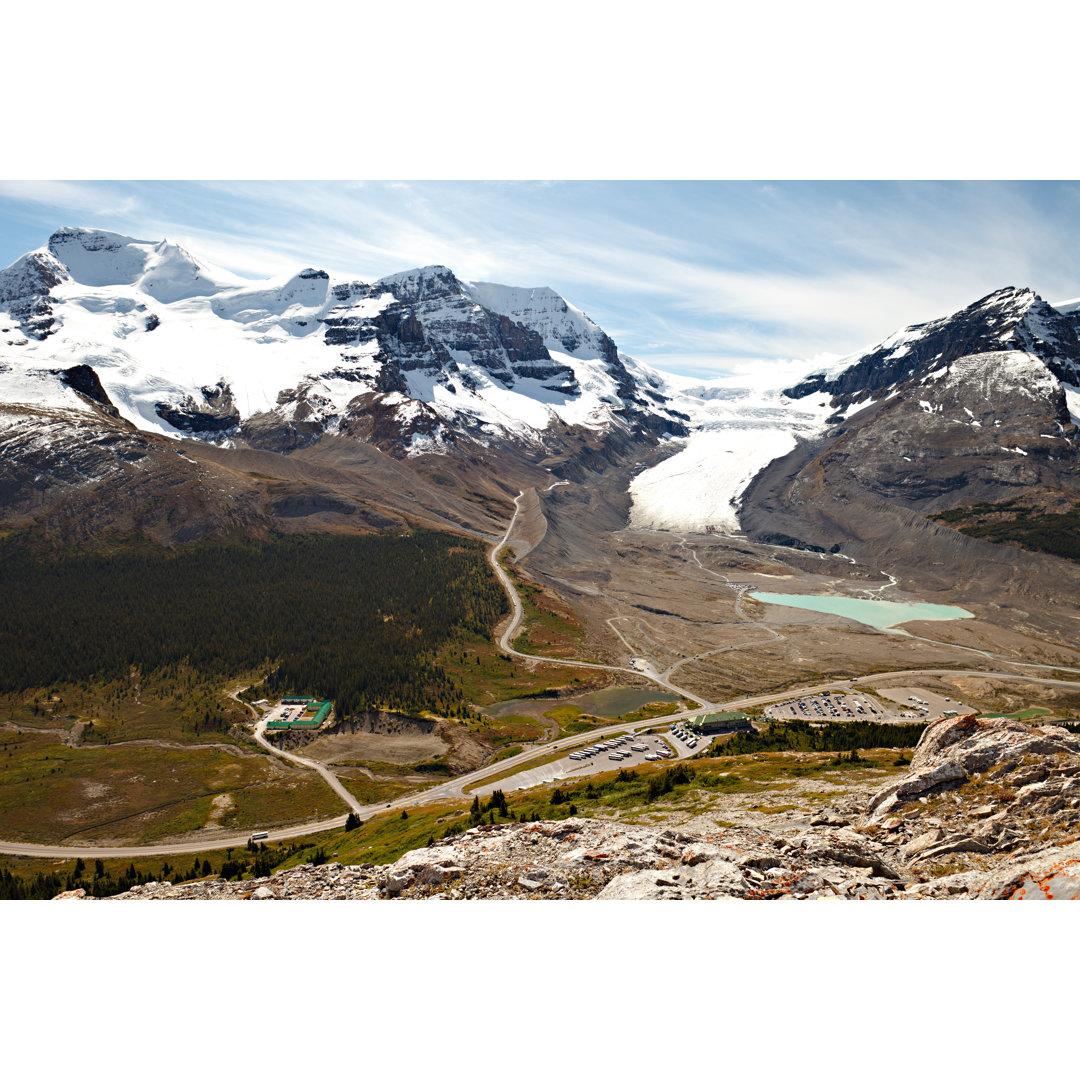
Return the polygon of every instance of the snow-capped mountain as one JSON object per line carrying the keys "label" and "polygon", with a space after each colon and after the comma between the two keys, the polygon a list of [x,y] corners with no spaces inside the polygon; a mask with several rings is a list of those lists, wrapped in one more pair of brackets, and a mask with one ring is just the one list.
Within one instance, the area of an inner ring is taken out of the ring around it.
{"label": "snow-capped mountain", "polygon": [[93,229],[60,229],[40,248],[0,273],[0,400],[72,409],[85,407],[84,394],[57,373],[83,366],[91,368],[104,397],[124,420],[143,430],[288,451],[330,432],[359,437],[402,455],[442,452],[463,438],[482,446],[504,438],[538,445],[565,426],[601,429],[620,425],[657,436],[686,433],[685,418],[671,403],[589,318],[548,289],[524,289],[461,281],[446,267],[430,266],[371,282],[332,279],[325,271],[307,268],[286,279],[251,283],[208,265],[170,242],[151,243]]}
{"label": "snow-capped mountain", "polygon": [[[802,443],[788,458],[768,464],[746,488],[740,521],[749,536],[770,542],[837,550],[871,537],[879,544],[921,527],[921,516],[976,503],[997,503],[1022,497],[1041,505],[1069,505],[1080,491],[1080,389],[1080,346],[1074,314],[1050,306],[1029,289],[1004,288],[945,318],[903,329],[871,349],[810,376],[784,393],[786,398],[817,405],[825,417],[823,433]],[[912,552],[922,540],[911,537]]]}
{"label": "snow-capped mountain", "polygon": [[[1075,464],[1076,419],[1080,414],[1080,302],[1053,308],[1029,289],[1004,288],[949,316],[899,330],[871,349],[847,357],[782,392],[759,391],[722,382],[666,389],[690,418],[691,433],[683,450],[636,476],[630,486],[633,502],[631,522],[642,527],[737,532],[754,482],[767,467],[801,448],[810,461],[828,460],[836,489],[867,491],[914,506],[933,503],[936,510],[966,499],[995,498],[1030,484],[1060,487]],[[782,539],[796,532],[793,522],[765,529],[757,512],[758,534]],[[842,481],[837,463],[846,462]]]}
{"label": "snow-capped mountain", "polygon": [[790,398],[802,398],[815,393],[828,393],[841,408],[879,398],[882,393],[948,368],[955,361],[966,356],[998,352],[1019,351],[1038,357],[1059,380],[1071,384],[1080,383],[1080,341],[1076,314],[1056,310],[1029,289],[1009,287],[998,290],[950,316],[901,329],[868,351],[844,358],[831,368],[812,374],[784,393]]}
{"label": "snow-capped mountain", "polygon": [[[496,501],[513,488],[507,467],[523,482],[615,466],[629,469],[630,524],[647,528],[733,532],[750,525],[759,535],[796,536],[790,520],[782,530],[763,524],[765,479],[779,468],[788,481],[810,467],[817,487],[829,476],[832,488],[941,508],[969,495],[988,498],[1027,484],[1068,487],[1076,467],[1076,415],[1080,410],[1080,301],[1054,309],[1028,289],[1005,288],[948,317],[906,329],[783,392],[665,375],[625,355],[598,325],[552,290],[461,280],[447,267],[429,265],[370,282],[335,278],[316,268],[261,282],[244,281],[167,241],[149,242],[97,230],[64,228],[0,273],[0,503],[32,514],[51,486],[85,487],[122,477],[136,506],[154,486],[148,475],[184,475],[207,498],[238,483],[252,506],[320,507],[345,505],[336,493],[308,500],[250,491],[232,472],[211,490],[194,467],[208,468],[189,439],[227,451],[286,453],[319,446],[327,435],[369,448],[353,460],[414,463],[407,474],[379,465],[403,491],[442,460],[441,492],[423,495],[444,519],[458,524],[494,510],[484,483],[500,484]],[[478,503],[443,504],[448,485]],[[374,478],[362,497],[385,506]]]}

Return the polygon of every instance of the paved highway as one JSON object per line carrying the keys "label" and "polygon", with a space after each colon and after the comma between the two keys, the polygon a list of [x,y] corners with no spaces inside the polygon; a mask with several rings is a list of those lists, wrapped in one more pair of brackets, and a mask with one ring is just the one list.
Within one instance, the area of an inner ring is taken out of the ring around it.
{"label": "paved highway", "polygon": [[[665,725],[710,711],[738,709],[831,690],[845,689],[852,685],[890,679],[939,675],[996,677],[1080,689],[1080,681],[1068,681],[999,671],[946,669],[906,669],[847,679],[837,680],[776,692],[733,699],[707,708],[698,708],[630,724],[618,723],[526,750],[509,761],[498,762],[421,792],[405,795],[387,804],[361,806],[357,813],[362,821],[389,810],[396,811],[448,800],[462,799],[485,780],[496,778],[512,769],[516,772],[541,758],[577,747],[604,741],[617,732],[636,732],[661,724]],[[126,858],[136,856],[168,856],[244,846],[251,833],[244,832],[173,844],[100,847],[27,844],[0,841],[0,853],[41,857],[84,858]],[[269,831],[269,842],[296,839],[343,826],[347,816],[341,815],[331,819],[310,822]],[[514,786],[512,776],[506,776],[506,788]]]}

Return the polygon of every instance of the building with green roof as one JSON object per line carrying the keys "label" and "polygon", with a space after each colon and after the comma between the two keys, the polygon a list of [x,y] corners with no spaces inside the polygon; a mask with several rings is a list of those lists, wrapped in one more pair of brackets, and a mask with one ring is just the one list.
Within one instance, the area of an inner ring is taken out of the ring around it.
{"label": "building with green roof", "polygon": [[713,713],[692,717],[683,722],[683,727],[698,735],[705,735],[727,733],[742,730],[753,730],[749,716],[739,711],[728,711],[724,712]]}

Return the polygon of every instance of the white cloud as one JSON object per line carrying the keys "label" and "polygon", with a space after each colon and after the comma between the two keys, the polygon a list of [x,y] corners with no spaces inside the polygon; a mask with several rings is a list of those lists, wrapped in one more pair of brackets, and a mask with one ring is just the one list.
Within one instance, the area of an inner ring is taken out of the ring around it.
{"label": "white cloud", "polygon": [[0,180],[0,197],[28,201],[54,207],[59,210],[123,217],[130,216],[142,211],[144,207],[136,196],[119,197],[117,192],[109,186],[50,180]]}

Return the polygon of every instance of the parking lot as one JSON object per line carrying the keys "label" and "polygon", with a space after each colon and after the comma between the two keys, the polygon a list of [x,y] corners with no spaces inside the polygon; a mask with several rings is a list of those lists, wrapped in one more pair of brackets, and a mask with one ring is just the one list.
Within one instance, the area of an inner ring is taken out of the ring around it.
{"label": "parking lot", "polygon": [[[476,794],[484,798],[498,787],[507,794],[554,781],[586,778],[622,768],[631,768],[644,763],[661,764],[692,756],[699,752],[711,742],[712,736],[698,738],[694,747],[671,733],[663,736],[649,735],[626,735],[569,751],[567,755],[557,760],[474,789]],[[580,752],[595,748],[595,752],[579,757]],[[644,747],[637,751],[632,747]]]}
{"label": "parking lot", "polygon": [[[692,757],[710,744],[715,735],[696,736],[677,722],[661,736],[626,734],[594,744],[579,745],[559,759],[470,790],[484,798],[497,788],[509,793],[553,782],[582,779],[623,768],[632,768],[645,762],[658,764]],[[826,692],[794,698],[765,707],[764,717],[780,720],[800,719],[815,722],[839,722],[863,720],[885,723],[902,723],[935,718],[950,713],[970,711],[965,705],[929,691],[906,687],[883,689],[877,692],[896,704],[888,705],[870,695],[857,692]]]}
{"label": "parking lot", "polygon": [[304,706],[299,704],[279,704],[272,707],[264,714],[267,720],[280,722],[295,721],[300,719],[304,711]]}
{"label": "parking lot", "polygon": [[877,722],[887,722],[896,718],[884,709],[881,703],[866,695],[858,693],[824,693],[797,698],[768,706],[764,711],[765,716],[772,719],[785,720],[795,719],[841,721],[852,720],[869,720]]}
{"label": "parking lot", "polygon": [[635,735],[607,741],[574,751],[564,759],[567,776],[606,772],[616,768],[633,766],[645,762],[672,761],[682,757],[692,756],[706,744],[706,740],[699,740],[694,750],[673,736]]}
{"label": "parking lot", "polygon": [[898,718],[905,721],[933,719],[952,713],[964,713],[975,711],[965,704],[944,695],[916,687],[896,687],[877,690],[881,695],[897,703]]}

